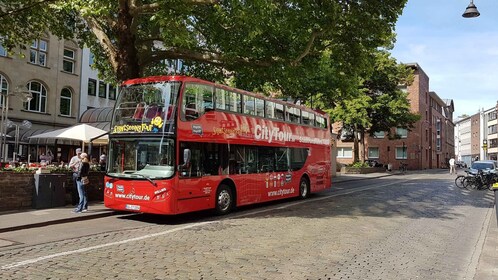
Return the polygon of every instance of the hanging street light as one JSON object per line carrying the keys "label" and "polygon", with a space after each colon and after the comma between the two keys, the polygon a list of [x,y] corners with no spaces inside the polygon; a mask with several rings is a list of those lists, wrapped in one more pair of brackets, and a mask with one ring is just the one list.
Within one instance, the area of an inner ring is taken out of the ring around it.
{"label": "hanging street light", "polygon": [[465,18],[471,18],[478,17],[480,14],[473,2],[473,0],[471,0],[470,3],[463,14],[461,15]]}

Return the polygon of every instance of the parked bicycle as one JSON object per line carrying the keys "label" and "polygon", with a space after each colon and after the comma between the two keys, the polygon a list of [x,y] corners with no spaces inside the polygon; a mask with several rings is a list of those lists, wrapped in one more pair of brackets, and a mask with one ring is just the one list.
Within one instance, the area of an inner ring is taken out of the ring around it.
{"label": "parked bicycle", "polygon": [[467,170],[464,171],[467,172],[467,175],[458,175],[455,179],[455,184],[458,188],[463,189],[465,188],[464,183],[463,183],[465,178],[467,177],[465,176],[469,176],[469,171]]}
{"label": "parked bicycle", "polygon": [[468,189],[485,190],[489,189],[490,190],[492,189],[492,185],[496,182],[498,181],[498,177],[496,173],[489,170],[478,170],[477,173],[473,173],[469,172],[467,177],[466,175],[464,179],[463,180],[463,186]]}
{"label": "parked bicycle", "polygon": [[405,174],[407,170],[407,164],[403,162],[401,162],[399,168],[399,170],[401,174]]}

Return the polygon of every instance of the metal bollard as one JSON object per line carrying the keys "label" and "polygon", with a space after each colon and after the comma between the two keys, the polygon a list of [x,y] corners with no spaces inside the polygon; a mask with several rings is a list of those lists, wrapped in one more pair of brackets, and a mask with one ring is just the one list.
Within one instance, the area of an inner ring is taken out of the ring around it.
{"label": "metal bollard", "polygon": [[492,188],[494,192],[495,202],[495,213],[497,217],[497,225],[498,223],[498,182],[497,182],[493,184]]}

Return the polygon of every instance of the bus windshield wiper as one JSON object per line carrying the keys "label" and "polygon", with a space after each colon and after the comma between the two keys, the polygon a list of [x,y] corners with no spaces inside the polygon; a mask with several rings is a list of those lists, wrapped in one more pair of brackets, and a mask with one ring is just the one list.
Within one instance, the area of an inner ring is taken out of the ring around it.
{"label": "bus windshield wiper", "polygon": [[146,179],[152,184],[153,184],[154,187],[157,187],[157,183],[151,179],[150,178],[150,177],[144,175],[139,173],[133,173],[133,175],[137,175]]}

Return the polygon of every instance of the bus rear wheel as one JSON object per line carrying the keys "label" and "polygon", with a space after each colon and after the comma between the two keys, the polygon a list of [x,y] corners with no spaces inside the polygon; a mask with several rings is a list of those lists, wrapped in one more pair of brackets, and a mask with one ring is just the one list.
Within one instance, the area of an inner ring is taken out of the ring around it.
{"label": "bus rear wheel", "polygon": [[232,210],[234,201],[234,197],[231,189],[226,185],[223,184],[219,186],[219,187],[216,194],[216,203],[215,210],[217,214],[222,215],[229,213]]}
{"label": "bus rear wheel", "polygon": [[309,191],[310,187],[309,182],[305,177],[302,177],[300,181],[299,188],[299,195],[301,199],[304,199],[308,197],[309,195]]}

